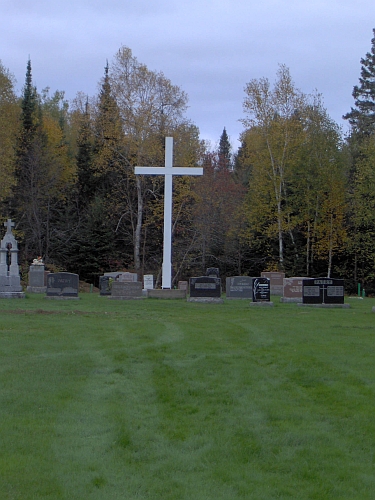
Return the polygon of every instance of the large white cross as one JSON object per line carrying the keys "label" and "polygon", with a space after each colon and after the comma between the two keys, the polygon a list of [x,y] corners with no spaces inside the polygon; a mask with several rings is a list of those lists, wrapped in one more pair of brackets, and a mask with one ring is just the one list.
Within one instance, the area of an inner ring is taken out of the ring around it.
{"label": "large white cross", "polygon": [[165,175],[164,202],[164,231],[163,254],[162,281],[162,289],[171,289],[172,267],[171,259],[172,239],[172,179],[173,175],[203,175],[203,168],[183,167],[173,167],[173,137],[165,137],[165,167],[135,167],[135,175],[143,174],[150,175]]}

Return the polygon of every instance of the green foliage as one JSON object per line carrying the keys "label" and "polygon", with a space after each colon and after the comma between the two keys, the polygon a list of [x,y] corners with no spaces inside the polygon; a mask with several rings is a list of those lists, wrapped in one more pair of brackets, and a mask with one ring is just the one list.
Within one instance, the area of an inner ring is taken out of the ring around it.
{"label": "green foliage", "polygon": [[3,203],[8,197],[14,184],[15,155],[16,143],[19,125],[20,108],[15,93],[14,86],[15,82],[13,77],[8,70],[4,67],[0,60],[0,202]]}

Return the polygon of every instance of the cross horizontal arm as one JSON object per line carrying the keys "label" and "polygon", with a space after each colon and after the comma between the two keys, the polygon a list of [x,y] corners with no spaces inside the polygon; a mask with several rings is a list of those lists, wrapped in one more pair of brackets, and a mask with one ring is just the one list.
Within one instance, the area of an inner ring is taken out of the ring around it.
{"label": "cross horizontal arm", "polygon": [[174,167],[170,168],[162,167],[146,167],[137,166],[135,169],[135,174],[137,175],[141,174],[152,175],[203,175],[203,168],[197,167]]}

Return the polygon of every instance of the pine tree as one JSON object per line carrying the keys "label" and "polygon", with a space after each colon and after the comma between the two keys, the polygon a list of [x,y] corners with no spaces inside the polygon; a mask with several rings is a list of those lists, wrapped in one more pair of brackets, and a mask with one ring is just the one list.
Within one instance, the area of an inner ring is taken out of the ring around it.
{"label": "pine tree", "polygon": [[360,86],[355,85],[352,94],[355,100],[355,109],[351,108],[350,112],[346,114],[343,118],[348,120],[352,127],[354,132],[356,133],[368,135],[375,131],[375,29],[373,29],[374,36],[371,41],[372,44],[371,51],[366,54],[365,58],[361,58],[361,77],[359,78]]}
{"label": "pine tree", "polygon": [[78,181],[78,187],[79,207],[85,207],[92,200],[95,194],[95,188],[96,182],[94,177],[92,168],[93,152],[93,134],[88,102],[86,102],[85,111],[81,118],[81,123],[79,128],[77,141],[78,151],[76,157]]}
{"label": "pine tree", "polygon": [[225,127],[224,128],[221,137],[220,137],[218,153],[219,157],[219,162],[220,166],[222,166],[230,170],[232,169],[232,156],[231,149],[232,149]]}

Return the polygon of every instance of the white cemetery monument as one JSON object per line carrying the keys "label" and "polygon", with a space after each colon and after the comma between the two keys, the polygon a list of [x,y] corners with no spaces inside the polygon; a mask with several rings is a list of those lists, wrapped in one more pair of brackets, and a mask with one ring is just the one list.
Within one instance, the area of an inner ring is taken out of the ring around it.
{"label": "white cemetery monument", "polygon": [[23,298],[26,296],[22,291],[22,286],[20,281],[20,277],[18,261],[18,244],[12,232],[12,228],[14,224],[10,218],[4,224],[7,229],[5,236],[1,241],[0,252],[0,298]]}
{"label": "white cemetery monument", "polygon": [[163,254],[162,279],[162,289],[171,289],[171,277],[172,265],[171,260],[172,238],[172,181],[173,175],[203,175],[203,168],[185,167],[173,167],[173,137],[166,137],[165,142],[165,167],[135,167],[135,175],[165,175],[164,202],[164,231]]}

